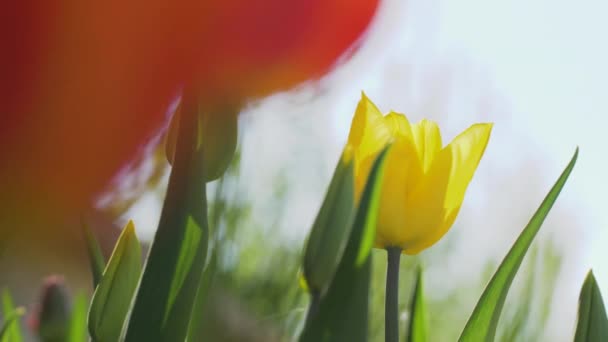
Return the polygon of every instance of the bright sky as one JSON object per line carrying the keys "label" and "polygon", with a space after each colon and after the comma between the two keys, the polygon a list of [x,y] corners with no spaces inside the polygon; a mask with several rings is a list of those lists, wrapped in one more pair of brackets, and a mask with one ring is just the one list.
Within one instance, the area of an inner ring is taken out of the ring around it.
{"label": "bright sky", "polygon": [[608,293],[608,233],[608,215],[605,211],[606,203],[608,164],[606,145],[608,104],[606,94],[608,75],[608,47],[605,43],[605,35],[608,30],[608,22],[604,19],[608,9],[606,1],[519,1],[445,0],[439,5],[441,34],[467,51],[474,59],[488,67],[501,92],[508,98],[513,107],[513,119],[542,149],[551,162],[546,169],[559,170],[571,156],[574,146],[579,145],[581,150],[577,167],[568,186],[576,189],[567,193],[585,209],[583,219],[593,237],[589,246],[590,260],[604,293]]}

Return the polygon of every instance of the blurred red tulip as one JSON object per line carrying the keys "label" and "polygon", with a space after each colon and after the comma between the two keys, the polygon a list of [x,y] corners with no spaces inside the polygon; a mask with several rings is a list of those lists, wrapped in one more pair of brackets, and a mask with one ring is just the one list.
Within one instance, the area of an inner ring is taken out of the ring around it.
{"label": "blurred red tulip", "polygon": [[[238,102],[287,88],[327,72],[339,57],[356,42],[368,25],[376,9],[378,0],[138,0],[130,1],[108,0],[21,0],[4,3],[0,23],[0,98],[2,109],[0,136],[1,222],[11,215],[22,216],[26,211],[73,212],[89,205],[91,199],[165,122],[165,111],[184,84],[197,84],[204,99],[211,107],[217,102]],[[20,221],[19,216],[7,221]]]}

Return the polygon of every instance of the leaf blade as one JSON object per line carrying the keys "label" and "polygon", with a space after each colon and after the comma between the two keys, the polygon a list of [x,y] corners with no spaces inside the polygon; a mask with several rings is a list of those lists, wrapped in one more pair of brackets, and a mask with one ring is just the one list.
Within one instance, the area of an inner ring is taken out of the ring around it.
{"label": "leaf blade", "polygon": [[608,320],[602,296],[596,280],[591,270],[590,270],[581,289],[579,300],[579,306],[578,319],[574,342],[608,341]]}
{"label": "leaf blade", "polygon": [[95,289],[98,285],[101,280],[105,267],[105,260],[101,251],[100,245],[95,237],[88,224],[83,221],[82,223],[82,227],[85,239],[87,252],[91,269],[93,281],[93,288]]}
{"label": "leaf blade", "polygon": [[384,173],[385,160],[390,147],[389,144],[378,156],[373,165],[357,210],[353,227],[345,250],[333,280],[325,296],[320,299],[319,308],[316,315],[310,319],[300,337],[300,342],[325,341],[367,341],[369,295],[371,271],[371,251],[375,234],[377,214]]}
{"label": "leaf blade", "polygon": [[408,332],[406,338],[406,342],[424,342],[428,341],[428,318],[427,309],[425,301],[422,267],[417,268],[414,289],[410,306],[410,315]]}
{"label": "leaf blade", "polygon": [[2,309],[5,320],[2,327],[0,331],[0,342],[20,342],[23,340],[20,328],[18,322],[18,318],[22,316],[25,312],[23,308],[14,306],[12,298],[8,290],[4,289],[2,296]]}
{"label": "leaf blade", "polygon": [[352,229],[355,210],[354,187],[354,165],[352,157],[348,155],[349,151],[345,149],[336,167],[321,207],[314,222],[306,244],[303,265],[303,270],[307,285],[312,292],[325,293],[335,273],[347,244],[350,233]]}
{"label": "leaf blade", "polygon": [[141,270],[141,248],[135,232],[133,222],[129,221],[120,236],[103,274],[99,284],[93,295],[88,316],[88,326],[90,334],[95,341],[102,342],[118,341],[136,288]]}
{"label": "leaf blade", "polygon": [[72,308],[72,312],[70,322],[68,340],[70,342],[80,342],[87,341],[88,334],[87,333],[87,300],[84,294],[80,292],[75,298],[74,303]]}
{"label": "leaf blade", "polygon": [[468,321],[458,341],[493,341],[495,335],[498,322],[508,291],[518,269],[528,249],[574,168],[578,155],[578,147],[572,158],[531,219],[509,251],[487,286]]}

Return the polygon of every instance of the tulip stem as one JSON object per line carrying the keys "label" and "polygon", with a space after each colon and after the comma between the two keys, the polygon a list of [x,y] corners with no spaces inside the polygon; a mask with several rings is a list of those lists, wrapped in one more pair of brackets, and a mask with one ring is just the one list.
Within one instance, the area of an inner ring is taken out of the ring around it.
{"label": "tulip stem", "polygon": [[310,293],[311,299],[306,318],[305,325],[308,326],[310,325],[312,320],[317,314],[319,310],[320,302],[320,294],[316,291]]}
{"label": "tulip stem", "polygon": [[398,311],[399,268],[401,249],[398,247],[386,247],[387,255],[387,272],[386,283],[385,306],[385,342],[397,342],[399,338]]}

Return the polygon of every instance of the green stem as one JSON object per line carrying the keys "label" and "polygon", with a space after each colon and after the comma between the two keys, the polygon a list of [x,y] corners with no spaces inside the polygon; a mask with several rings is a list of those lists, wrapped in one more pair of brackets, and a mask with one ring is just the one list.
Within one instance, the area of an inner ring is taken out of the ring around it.
{"label": "green stem", "polygon": [[397,247],[386,247],[387,255],[387,269],[386,288],[385,311],[385,342],[397,342],[399,338],[398,311],[398,299],[399,277],[399,266],[401,253],[401,249]]}
{"label": "green stem", "polygon": [[[196,94],[187,90],[182,97],[183,110],[180,114],[175,159],[171,172],[158,228],[147,259],[131,313],[125,338],[126,342],[145,341],[151,342],[155,341],[184,340],[189,320],[184,318],[190,316],[207,251],[207,209],[202,150],[196,150],[198,133],[198,104]],[[200,230],[200,239],[193,240],[187,233],[189,217],[196,222]],[[174,283],[180,264],[187,277],[177,288],[177,293],[173,292]],[[194,257],[183,265],[185,251],[194,251]],[[166,335],[169,331],[173,332],[171,336]],[[174,324],[180,325],[177,329]]]}
{"label": "green stem", "polygon": [[311,292],[311,299],[308,310],[305,323],[305,327],[310,325],[312,320],[317,314],[319,310],[320,302],[320,294],[317,292]]}

